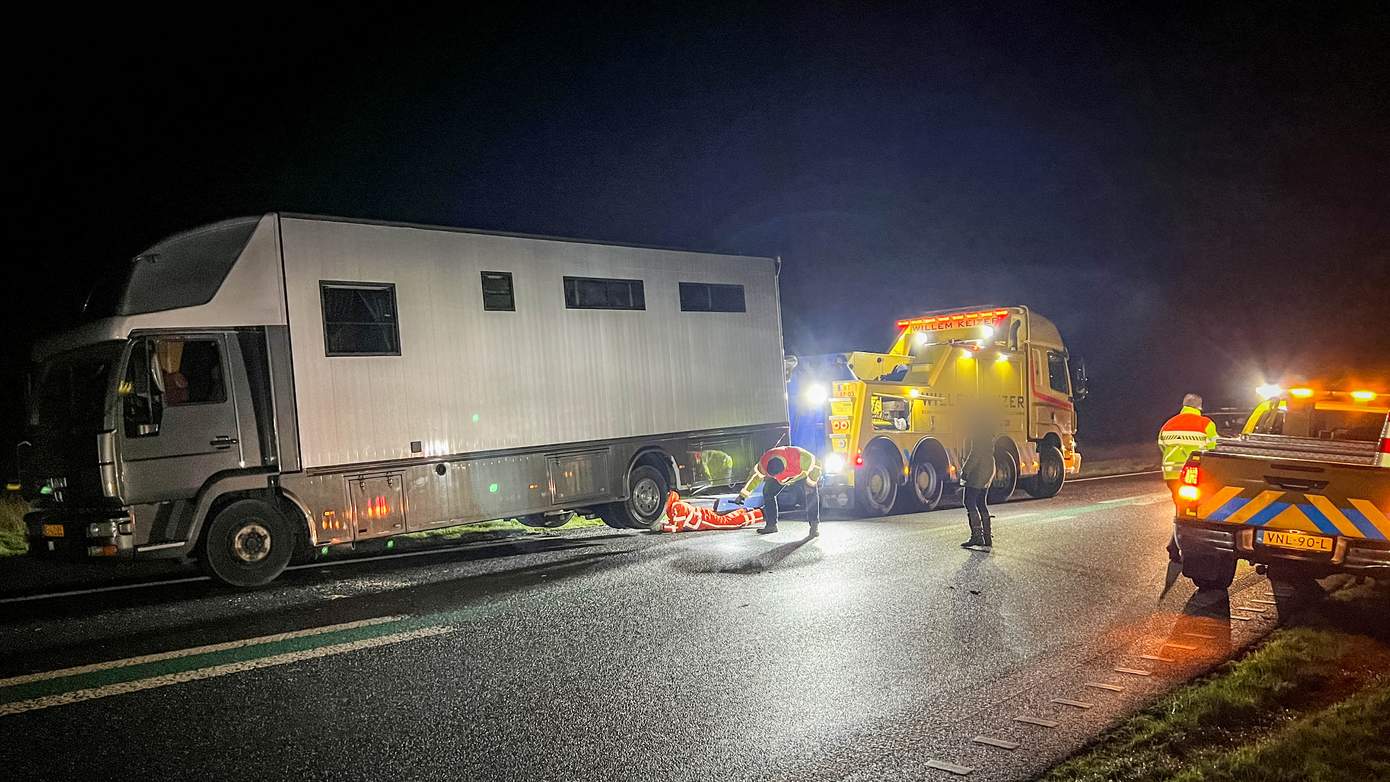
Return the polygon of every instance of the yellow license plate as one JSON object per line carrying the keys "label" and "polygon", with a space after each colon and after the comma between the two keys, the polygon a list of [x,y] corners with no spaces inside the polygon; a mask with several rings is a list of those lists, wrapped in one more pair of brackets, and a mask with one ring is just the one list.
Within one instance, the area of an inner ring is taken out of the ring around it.
{"label": "yellow license plate", "polygon": [[1324,552],[1331,552],[1333,548],[1333,539],[1328,537],[1309,535],[1296,532],[1285,532],[1270,530],[1262,530],[1260,541],[1266,545],[1303,551]]}
{"label": "yellow license plate", "polygon": [[65,533],[63,525],[59,524],[44,524],[42,527],[42,532],[44,537],[64,537]]}

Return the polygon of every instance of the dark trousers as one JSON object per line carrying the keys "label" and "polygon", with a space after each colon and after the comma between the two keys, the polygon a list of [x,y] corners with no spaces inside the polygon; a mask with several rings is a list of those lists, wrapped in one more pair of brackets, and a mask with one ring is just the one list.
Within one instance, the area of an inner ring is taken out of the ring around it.
{"label": "dark trousers", "polygon": [[[779,510],[778,505],[778,496],[786,487],[776,479],[768,478],[763,485],[763,512],[765,524],[765,528],[771,529],[777,526]],[[804,482],[803,504],[807,520],[810,524],[813,531],[818,528],[820,509],[818,487]]]}
{"label": "dark trousers", "polygon": [[[1176,536],[1176,525],[1173,534],[1167,546],[1167,550],[1171,561],[1177,562],[1181,562],[1181,555]],[[1177,501],[1177,491],[1182,484],[1180,479],[1173,479],[1165,481],[1176,505]]]}
{"label": "dark trousers", "polygon": [[987,488],[973,488],[967,486],[964,490],[964,504],[967,514],[973,540],[982,540],[988,544],[992,540],[991,535],[990,516],[987,504]]}

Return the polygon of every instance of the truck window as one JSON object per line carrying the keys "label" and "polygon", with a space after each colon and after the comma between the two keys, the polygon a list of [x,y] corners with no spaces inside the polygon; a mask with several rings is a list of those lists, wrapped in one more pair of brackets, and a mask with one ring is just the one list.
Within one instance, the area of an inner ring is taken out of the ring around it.
{"label": "truck window", "polygon": [[162,389],[164,406],[174,406],[225,402],[227,398],[219,346],[215,340],[154,339],[153,343],[154,353],[159,370],[158,379]]}
{"label": "truck window", "polygon": [[482,271],[481,276],[481,282],[484,311],[515,311],[512,274],[508,272],[496,272]]}
{"label": "truck window", "polygon": [[679,282],[679,289],[681,310],[688,312],[746,312],[744,289],[743,285]]}
{"label": "truck window", "polygon": [[1066,355],[1058,352],[1048,351],[1048,368],[1049,384],[1052,390],[1069,395],[1070,391],[1069,376]]}
{"label": "truck window", "polygon": [[645,310],[644,287],[642,281],[638,280],[568,277],[563,279],[566,308],[574,309]]}
{"label": "truck window", "polygon": [[385,283],[350,283],[320,282],[324,323],[326,356],[370,356],[401,355],[394,284]]}

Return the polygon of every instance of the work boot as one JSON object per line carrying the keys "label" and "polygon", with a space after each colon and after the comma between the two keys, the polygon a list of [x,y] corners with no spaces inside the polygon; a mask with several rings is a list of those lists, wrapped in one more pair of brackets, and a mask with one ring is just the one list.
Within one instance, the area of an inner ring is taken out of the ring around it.
{"label": "work boot", "polygon": [[967,541],[960,544],[961,548],[972,549],[977,549],[984,545],[983,540],[975,537],[973,536]]}
{"label": "work boot", "polygon": [[808,537],[813,538],[818,537],[819,534],[818,529],[818,524],[814,523],[810,525]]}
{"label": "work boot", "polygon": [[757,534],[764,535],[771,534],[775,534],[778,532],[778,528],[774,525],[766,525],[756,530]]}

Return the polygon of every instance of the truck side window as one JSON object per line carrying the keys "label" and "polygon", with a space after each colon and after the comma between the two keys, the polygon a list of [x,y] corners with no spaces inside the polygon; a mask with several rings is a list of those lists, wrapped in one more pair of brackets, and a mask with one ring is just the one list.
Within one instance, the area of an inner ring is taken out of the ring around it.
{"label": "truck side window", "polygon": [[481,282],[484,311],[515,311],[515,307],[512,274],[508,272],[498,272],[482,271],[481,276]]}
{"label": "truck side window", "polygon": [[162,387],[164,406],[174,406],[225,402],[227,398],[219,347],[215,340],[152,339],[159,373],[158,379]]}
{"label": "truck side window", "polygon": [[1069,374],[1065,354],[1048,351],[1048,376],[1051,389],[1063,394],[1070,394]]}
{"label": "truck side window", "polygon": [[346,283],[320,282],[326,356],[372,356],[401,355],[395,291],[395,285],[388,283]]}

